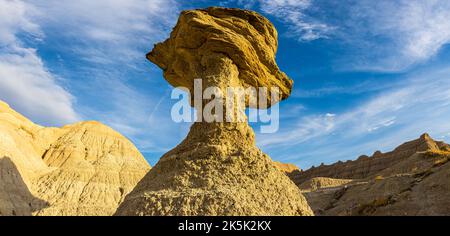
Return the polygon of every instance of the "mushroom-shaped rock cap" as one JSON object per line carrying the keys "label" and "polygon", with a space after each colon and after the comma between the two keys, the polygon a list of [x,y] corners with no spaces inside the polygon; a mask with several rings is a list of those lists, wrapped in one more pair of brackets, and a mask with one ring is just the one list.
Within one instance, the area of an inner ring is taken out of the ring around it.
{"label": "mushroom-shaped rock cap", "polygon": [[266,87],[270,93],[271,87],[279,87],[280,99],[285,99],[290,95],[293,82],[285,73],[281,72],[275,61],[275,56],[278,46],[277,31],[270,21],[257,13],[252,11],[237,9],[212,7],[205,9],[191,10],[182,12],[177,23],[170,36],[165,42],[157,44],[151,52],[147,54],[147,58],[163,70],[165,79],[174,87],[186,87],[192,91],[195,79],[201,78],[201,73],[207,65],[208,61],[201,59],[213,53],[220,53],[230,58],[237,67],[239,72],[239,82],[244,88],[253,87]]}

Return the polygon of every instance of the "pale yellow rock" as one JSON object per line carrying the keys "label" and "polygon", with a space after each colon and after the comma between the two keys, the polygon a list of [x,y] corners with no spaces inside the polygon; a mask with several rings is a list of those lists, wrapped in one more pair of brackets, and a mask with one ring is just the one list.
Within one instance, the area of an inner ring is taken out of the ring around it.
{"label": "pale yellow rock", "polygon": [[[164,72],[164,76],[169,83],[175,87],[181,86],[193,90],[193,80],[205,76],[202,72],[207,67],[212,65],[207,56],[213,54],[220,54],[232,60],[239,69],[239,85],[245,88],[250,87],[266,87],[269,91],[274,86],[279,88],[282,100],[290,95],[293,83],[279,68],[276,63],[275,58],[278,46],[277,31],[270,21],[255,12],[246,10],[212,7],[205,9],[182,11],[177,24],[173,30],[169,39],[162,43],[157,44],[151,52],[147,54],[147,58],[161,68]],[[269,95],[267,104],[271,104]]]}
{"label": "pale yellow rock", "polygon": [[[188,135],[182,143],[164,155],[160,160],[128,196],[117,210],[116,215],[258,215],[309,215],[313,214],[301,192],[288,177],[274,166],[273,161],[256,147],[253,130],[244,122],[198,122],[193,125]],[[291,83],[287,77],[279,71],[274,61],[275,53],[277,47],[275,30],[268,20],[253,12],[235,9],[209,8],[204,10],[186,11],[182,13],[176,27],[167,41],[157,45],[147,57],[165,70],[164,77],[174,86],[182,85],[191,88],[195,76],[202,78],[204,87],[215,86],[224,91],[228,87],[263,85],[271,86],[276,85],[283,86],[284,97],[289,96]]]}
{"label": "pale yellow rock", "polygon": [[291,174],[291,173],[300,171],[300,170],[296,165],[288,163],[284,163],[276,161],[274,161],[274,163],[275,167],[287,174]]}
{"label": "pale yellow rock", "polygon": [[148,171],[150,167],[134,145],[124,137],[110,128],[97,122],[83,122],[59,128],[47,128],[35,124],[13,110],[5,102],[0,102],[0,215],[112,215],[124,197]]}
{"label": "pale yellow rock", "polygon": [[48,145],[40,140],[40,133],[42,133],[44,128],[33,123],[18,113],[13,110],[4,102],[0,101],[0,158],[6,157],[16,164],[18,169],[23,176],[26,183],[28,182],[41,172],[45,171],[47,168],[41,157]]}
{"label": "pale yellow rock", "polygon": [[41,157],[45,150],[48,146],[45,142],[41,142],[39,135],[46,128],[36,125],[12,109],[5,103],[0,100],[0,215],[31,215],[33,210],[45,204],[43,201],[36,197],[30,192],[35,179],[40,175],[50,170]]}
{"label": "pale yellow rock", "polygon": [[333,188],[341,186],[344,186],[352,182],[354,180],[348,179],[337,179],[321,177],[316,177],[302,183],[299,187],[302,191],[314,191],[325,188]]}
{"label": "pale yellow rock", "polygon": [[36,213],[40,215],[112,215],[127,193],[131,191],[139,180],[146,174],[149,168],[143,157],[133,144],[124,137],[110,128],[97,122],[84,122],[63,127],[64,133],[57,141],[53,143],[43,157],[47,165],[57,169],[45,175],[41,176],[37,182],[36,191],[43,200],[49,202],[50,206]]}

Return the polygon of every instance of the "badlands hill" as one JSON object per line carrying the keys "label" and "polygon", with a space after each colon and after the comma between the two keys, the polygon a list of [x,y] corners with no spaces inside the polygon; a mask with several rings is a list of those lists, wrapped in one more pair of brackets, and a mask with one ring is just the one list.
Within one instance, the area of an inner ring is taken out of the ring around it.
{"label": "badlands hill", "polygon": [[340,162],[328,166],[324,165],[291,175],[292,180],[298,184],[316,215],[450,215],[450,146],[444,142],[434,141],[428,134],[424,134],[420,138],[401,145],[391,152],[385,153],[377,152],[371,157],[364,156],[354,161]]}
{"label": "badlands hill", "polygon": [[148,171],[150,167],[143,157],[132,143],[124,137],[110,128],[98,122],[83,122],[58,128],[49,128],[36,125],[20,114],[16,112],[5,103],[0,101],[0,215],[112,215],[127,193],[131,191],[137,183]]}

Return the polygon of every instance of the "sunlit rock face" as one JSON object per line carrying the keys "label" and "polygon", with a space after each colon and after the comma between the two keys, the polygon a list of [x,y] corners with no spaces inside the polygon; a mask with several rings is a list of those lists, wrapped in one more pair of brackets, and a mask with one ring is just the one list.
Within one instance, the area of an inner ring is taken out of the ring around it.
{"label": "sunlit rock face", "polygon": [[110,128],[98,122],[83,122],[59,128],[47,128],[35,124],[16,112],[5,103],[0,101],[0,215],[112,215],[125,196],[148,171],[150,167],[134,145],[124,137]]}
{"label": "sunlit rock face", "polygon": [[[293,182],[281,171],[277,168],[269,157],[256,147],[253,131],[245,120],[237,122],[196,122],[183,142],[175,148],[162,156],[160,160],[129,195],[125,198],[115,215],[309,215],[313,214],[305,199]],[[273,26],[268,20],[254,12],[236,9],[218,8],[209,8],[182,12],[180,18],[169,39],[158,45],[146,56],[164,71],[164,77],[172,86],[184,86],[192,91],[195,78],[202,78],[204,87],[213,86],[223,89],[228,87],[271,86],[279,86],[283,98],[288,98],[293,82],[279,70],[275,62],[275,55],[277,47],[277,35]],[[270,101],[266,107],[275,104]]]}
{"label": "sunlit rock face", "polygon": [[[169,39],[156,45],[152,51],[146,57],[162,69],[166,80],[175,87],[183,86],[193,91],[193,80],[205,77],[204,71],[215,64],[209,56],[216,54],[230,60],[238,69],[238,85],[245,87],[266,87],[269,91],[274,86],[280,89],[281,99],[285,99],[290,95],[293,83],[279,68],[276,63],[275,58],[278,45],[277,32],[274,26],[265,18],[255,12],[245,10],[225,8],[209,8],[182,12],[176,25]],[[268,101],[269,107],[272,101]]]}
{"label": "sunlit rock face", "polygon": [[290,175],[300,188],[307,198],[310,205],[316,215],[375,215],[382,216],[389,215],[393,216],[450,215],[450,182],[448,178],[450,171],[450,154],[449,145],[443,142],[433,140],[428,134],[423,134],[420,138],[402,144],[392,151],[387,153],[375,152],[372,157],[362,156],[356,160],[329,165],[323,165],[316,168]]}

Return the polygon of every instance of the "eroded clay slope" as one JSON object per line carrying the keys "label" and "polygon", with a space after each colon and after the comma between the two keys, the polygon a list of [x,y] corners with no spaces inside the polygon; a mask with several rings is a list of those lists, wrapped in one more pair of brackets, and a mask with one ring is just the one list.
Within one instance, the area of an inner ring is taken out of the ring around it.
{"label": "eroded clay slope", "polygon": [[331,165],[322,165],[318,167],[314,167],[305,171],[293,173],[290,177],[298,185],[307,180],[317,177],[324,177],[342,179],[362,179],[368,177],[409,157],[417,152],[431,150],[438,150],[440,149],[439,145],[446,149],[446,144],[443,143],[439,144],[433,140],[432,140],[428,134],[424,134],[418,139],[407,142],[399,146],[395,150],[386,153],[376,152],[370,157],[364,155],[353,161],[348,161],[344,162],[340,161]]}
{"label": "eroded clay slope", "polygon": [[124,197],[148,171],[150,167],[143,157],[132,143],[124,137],[110,128],[97,122],[84,122],[59,128],[46,128],[33,123],[12,109],[7,104],[0,102],[0,215],[112,215]]}
{"label": "eroded clay slope", "polygon": [[41,133],[46,133],[45,128],[37,125],[33,123],[12,109],[5,103],[0,100],[0,215],[31,215],[34,209],[41,205],[42,201],[35,197],[30,191],[34,180],[43,173],[49,171],[49,169],[41,157],[48,145],[46,142],[41,141],[40,137]]}
{"label": "eroded clay slope", "polygon": [[[300,186],[316,215],[450,215],[450,182],[448,178],[450,174],[450,154],[445,143],[435,141],[425,134],[420,139],[409,142],[400,146],[396,151],[402,150],[406,152],[410,149],[416,152],[405,158],[399,155],[399,160],[388,162],[392,164],[364,178],[350,178],[353,180],[332,179],[316,177],[303,182]],[[313,183],[322,181],[319,186],[311,187],[309,183]],[[325,182],[334,183],[327,186]],[[323,178],[328,180],[323,182]]]}
{"label": "eroded clay slope", "polygon": [[143,157],[133,144],[124,137],[110,128],[97,122],[84,122],[64,127],[65,132],[57,141],[53,143],[43,157],[47,165],[57,169],[40,177],[37,182],[35,190],[38,196],[49,203],[50,207],[44,208],[36,213],[40,215],[112,215],[127,193],[131,191],[139,180],[147,173],[149,167]]}

